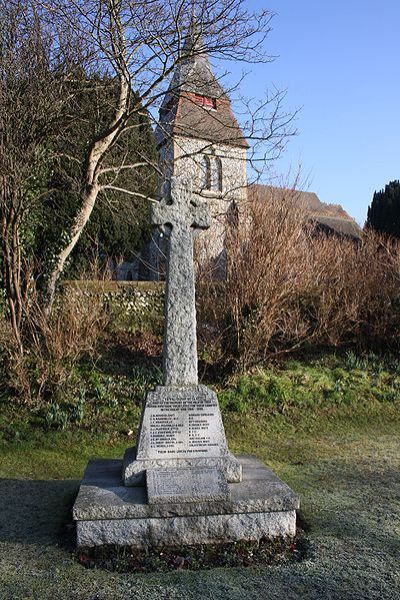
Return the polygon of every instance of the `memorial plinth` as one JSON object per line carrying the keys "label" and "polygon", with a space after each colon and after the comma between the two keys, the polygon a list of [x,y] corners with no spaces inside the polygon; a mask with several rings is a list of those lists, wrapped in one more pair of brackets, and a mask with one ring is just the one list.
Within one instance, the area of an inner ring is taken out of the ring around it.
{"label": "memorial plinth", "polygon": [[188,186],[181,186],[177,180],[172,180],[170,202],[160,201],[154,205],[152,213],[153,224],[168,228],[169,242],[167,261],[163,363],[163,385],[148,393],[144,401],[135,447],[126,450],[123,461],[107,460],[91,461],[85,473],[73,511],[77,527],[77,546],[94,546],[108,544],[128,545],[138,548],[171,545],[213,543],[295,535],[296,511],[300,503],[296,494],[257,459],[249,457],[236,458],[229,452],[216,394],[206,386],[198,384],[194,271],[193,260],[193,234],[195,230],[209,227],[211,218],[207,206],[197,204]]}
{"label": "memorial plinth", "polygon": [[[239,456],[239,461],[243,471],[242,483],[228,484],[228,497],[222,500],[197,499],[193,502],[149,502],[145,487],[125,487],[121,476],[122,460],[95,460],[90,462],[86,470],[74,508],[74,518],[77,524],[77,545],[90,547],[109,544],[128,545],[135,548],[158,547],[171,545],[213,543],[270,538],[296,535],[296,510],[299,506],[298,496],[260,461],[253,457]],[[209,484],[208,473],[203,473],[201,486],[205,492]]]}

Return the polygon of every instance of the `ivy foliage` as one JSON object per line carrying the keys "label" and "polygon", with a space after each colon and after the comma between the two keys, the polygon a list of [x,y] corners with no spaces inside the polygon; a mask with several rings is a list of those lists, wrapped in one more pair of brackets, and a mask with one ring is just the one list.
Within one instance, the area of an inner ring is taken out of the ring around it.
{"label": "ivy foliage", "polygon": [[[100,193],[90,218],[72,254],[66,270],[66,277],[73,277],[87,269],[93,261],[100,259],[133,260],[137,251],[147,242],[150,232],[148,213],[148,200],[142,197],[154,197],[156,190],[156,148],[148,114],[144,109],[134,113],[129,122],[127,131],[122,134],[104,162],[103,167],[114,167],[145,162],[146,166],[107,173],[100,181],[134,193],[138,196],[114,190],[106,190]],[[71,86],[71,106],[65,122],[60,125],[60,130],[67,132],[54,148],[51,169],[47,184],[48,193],[38,207],[37,214],[31,216],[31,222],[35,227],[35,242],[33,250],[44,270],[49,270],[52,260],[67,240],[67,234],[81,203],[81,194],[85,185],[85,157],[91,142],[107,128],[116,103],[116,85],[113,79],[108,77],[93,76],[89,79],[79,72]],[[132,103],[139,103],[136,94],[132,93]]]}

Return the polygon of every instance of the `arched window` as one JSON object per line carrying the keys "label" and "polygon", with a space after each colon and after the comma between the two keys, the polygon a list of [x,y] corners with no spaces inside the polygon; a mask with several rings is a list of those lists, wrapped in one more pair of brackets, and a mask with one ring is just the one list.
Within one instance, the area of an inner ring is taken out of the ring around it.
{"label": "arched window", "polygon": [[222,192],[223,187],[222,184],[222,162],[220,158],[218,157],[215,158],[216,163],[217,177],[217,187],[218,191]]}
{"label": "arched window", "polygon": [[211,188],[211,167],[210,158],[208,155],[204,154],[201,161],[201,188],[206,190],[210,190]]}
{"label": "arched window", "polygon": [[211,188],[213,191],[222,192],[222,162],[220,158],[216,156],[212,156],[211,177]]}

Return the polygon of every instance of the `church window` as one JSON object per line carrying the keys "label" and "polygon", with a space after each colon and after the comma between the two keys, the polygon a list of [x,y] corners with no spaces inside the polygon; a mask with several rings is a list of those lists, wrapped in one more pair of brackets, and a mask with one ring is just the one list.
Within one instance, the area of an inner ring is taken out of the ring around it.
{"label": "church window", "polygon": [[220,158],[216,156],[211,156],[211,184],[210,189],[217,192],[222,192],[222,163]]}
{"label": "church window", "polygon": [[201,161],[201,185],[202,189],[215,191],[216,192],[222,192],[222,162],[220,158],[211,154],[203,154]]}
{"label": "church window", "polygon": [[211,167],[210,158],[208,155],[204,154],[201,161],[201,186],[203,189],[210,190],[211,188]]}
{"label": "church window", "polygon": [[216,110],[217,106],[216,102],[216,98],[214,98],[208,97],[203,95],[195,94],[195,101],[197,104],[206,108],[210,108]]}

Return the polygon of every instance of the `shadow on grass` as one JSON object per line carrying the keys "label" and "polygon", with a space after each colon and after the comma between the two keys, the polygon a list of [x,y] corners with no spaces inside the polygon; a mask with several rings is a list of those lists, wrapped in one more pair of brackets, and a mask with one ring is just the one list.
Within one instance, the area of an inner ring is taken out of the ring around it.
{"label": "shadow on grass", "polygon": [[46,481],[28,480],[0,479],[0,542],[17,542],[30,544],[51,545],[72,549],[75,544],[75,534],[72,519],[71,509],[78,490],[79,480],[52,480]]}

